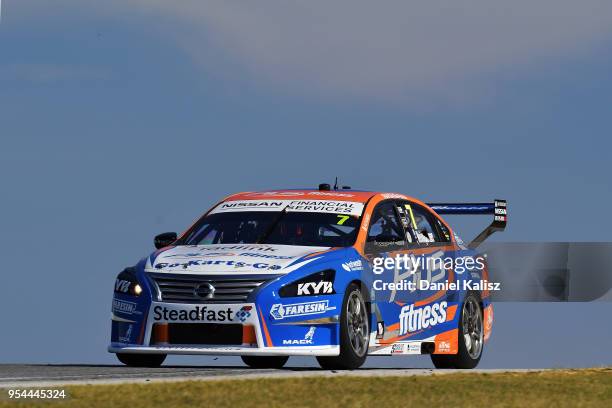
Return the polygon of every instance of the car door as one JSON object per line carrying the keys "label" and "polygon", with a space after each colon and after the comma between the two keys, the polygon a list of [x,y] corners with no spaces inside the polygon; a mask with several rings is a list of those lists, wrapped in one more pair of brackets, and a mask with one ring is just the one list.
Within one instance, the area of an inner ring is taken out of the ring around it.
{"label": "car door", "polygon": [[407,251],[413,260],[413,280],[419,289],[416,298],[420,300],[434,298],[432,297],[440,291],[424,289],[423,281],[431,283],[443,283],[452,278],[447,270],[447,266],[451,264],[450,260],[454,258],[455,254],[449,230],[432,211],[417,203],[407,200],[400,200],[398,204],[398,211],[407,235],[413,239],[407,243]]}
{"label": "car door", "polygon": [[421,289],[420,282],[445,282],[447,275],[443,261],[451,243],[450,233],[431,211],[418,204],[407,200],[390,200],[380,203],[374,210],[370,225],[365,249],[366,257],[372,268],[373,277],[371,297],[377,325],[377,339],[382,342],[403,340],[403,335],[397,321],[403,307],[412,304],[416,306],[433,302],[443,301],[447,295],[445,291]]}

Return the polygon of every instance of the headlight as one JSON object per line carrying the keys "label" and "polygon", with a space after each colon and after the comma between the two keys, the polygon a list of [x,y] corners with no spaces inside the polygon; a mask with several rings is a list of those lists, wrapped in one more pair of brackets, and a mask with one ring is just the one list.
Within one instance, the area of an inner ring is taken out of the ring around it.
{"label": "headlight", "polygon": [[126,268],[116,277],[114,292],[121,294],[129,294],[135,296],[139,296],[143,290],[137,279],[134,267]]}
{"label": "headlight", "polygon": [[310,296],[318,295],[335,294],[334,286],[335,272],[333,269],[330,269],[315,273],[284,286],[279,291],[279,295],[282,297]]}

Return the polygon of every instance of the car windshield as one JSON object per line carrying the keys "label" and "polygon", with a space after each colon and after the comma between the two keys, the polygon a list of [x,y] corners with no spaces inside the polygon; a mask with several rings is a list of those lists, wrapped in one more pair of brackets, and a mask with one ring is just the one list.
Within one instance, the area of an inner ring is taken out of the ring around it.
{"label": "car windshield", "polygon": [[305,246],[344,247],[354,245],[361,216],[346,214],[308,212],[264,211],[238,211],[240,212],[212,213],[202,218],[190,229],[187,235],[179,244],[187,245],[230,244],[242,243],[247,244],[260,243]]}

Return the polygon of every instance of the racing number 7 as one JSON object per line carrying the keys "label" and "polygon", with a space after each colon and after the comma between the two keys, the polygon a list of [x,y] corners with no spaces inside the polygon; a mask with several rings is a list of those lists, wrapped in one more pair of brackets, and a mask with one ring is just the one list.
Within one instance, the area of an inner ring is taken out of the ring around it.
{"label": "racing number 7", "polygon": [[347,215],[337,215],[339,218],[338,222],[337,220],[337,225],[342,225],[351,217]]}

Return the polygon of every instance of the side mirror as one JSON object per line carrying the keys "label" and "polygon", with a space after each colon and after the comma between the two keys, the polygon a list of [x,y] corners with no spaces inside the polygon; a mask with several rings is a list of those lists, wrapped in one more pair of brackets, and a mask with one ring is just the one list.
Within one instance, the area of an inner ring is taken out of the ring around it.
{"label": "side mirror", "polygon": [[177,233],[175,232],[166,232],[155,236],[154,241],[154,245],[156,249],[160,249],[165,247],[171,244],[177,240]]}

